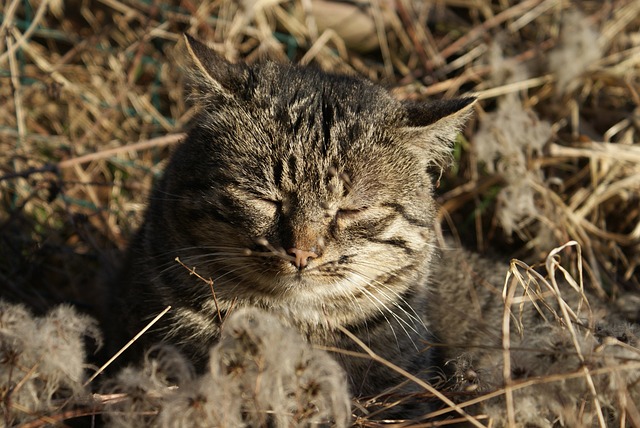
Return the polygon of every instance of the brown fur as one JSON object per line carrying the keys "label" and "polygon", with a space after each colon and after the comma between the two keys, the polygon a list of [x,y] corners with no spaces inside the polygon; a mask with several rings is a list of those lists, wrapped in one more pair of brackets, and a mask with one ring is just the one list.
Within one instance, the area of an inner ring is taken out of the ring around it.
{"label": "brown fur", "polygon": [[[472,108],[473,98],[428,103],[398,102],[383,89],[361,78],[332,75],[313,69],[267,62],[259,65],[231,64],[200,43],[188,37],[185,42],[193,62],[194,97],[200,110],[184,143],[175,152],[151,198],[144,223],[130,247],[126,268],[117,287],[120,298],[116,303],[126,323],[121,338],[131,336],[168,304],[173,307],[143,343],[163,341],[179,345],[191,359],[202,365],[210,347],[219,338],[222,321],[228,312],[241,307],[255,307],[267,310],[315,344],[362,351],[338,329],[349,329],[381,356],[403,368],[426,377],[433,363],[430,352],[422,352],[422,339],[430,339],[429,320],[424,312],[429,290],[429,277],[435,251],[433,184],[428,168],[441,166],[448,157],[450,144]],[[349,374],[352,391],[357,394],[374,394],[403,381],[401,376],[367,360],[336,355]],[[209,286],[175,261],[177,257],[201,276],[212,279],[215,299]]]}
{"label": "brown fur", "polygon": [[[240,308],[262,308],[298,331],[312,344],[351,351],[362,350],[341,331],[348,329],[382,358],[427,380],[445,366],[454,380],[448,386],[459,392],[494,390],[504,385],[503,290],[506,267],[462,250],[438,250],[434,232],[435,206],[430,168],[441,167],[448,158],[450,144],[472,109],[473,98],[428,103],[398,102],[383,89],[363,79],[329,74],[313,69],[267,62],[259,65],[232,64],[188,36],[185,43],[192,62],[193,97],[200,109],[183,144],[176,150],[151,198],[144,222],[129,249],[127,264],[116,287],[122,323],[117,334],[124,342],[167,305],[173,308],[138,346],[162,341],[177,345],[202,369],[211,346],[218,341],[227,315]],[[616,335],[626,344],[637,345],[637,326],[601,323],[602,316],[590,313],[587,321],[575,318],[584,360],[576,357],[575,343],[558,312],[557,301],[533,304],[519,291],[518,313],[512,307],[510,341],[511,380],[573,371],[588,363],[597,368],[610,364],[598,355],[607,335]],[[580,403],[589,397],[582,379],[515,395],[519,422],[536,424],[562,417],[569,421],[587,420],[594,411],[584,413]],[[369,396],[383,392],[407,380],[396,372],[370,360],[336,353],[355,395]],[[402,417],[424,414],[431,406],[422,399],[393,408]],[[504,404],[498,399],[487,402],[482,410],[504,425]],[[606,355],[616,362],[633,352],[619,347]],[[617,397],[608,379],[603,377],[602,390]],[[425,341],[444,344],[439,356]],[[580,303],[583,295],[573,293],[569,304]],[[564,397],[550,403],[549,397]]]}

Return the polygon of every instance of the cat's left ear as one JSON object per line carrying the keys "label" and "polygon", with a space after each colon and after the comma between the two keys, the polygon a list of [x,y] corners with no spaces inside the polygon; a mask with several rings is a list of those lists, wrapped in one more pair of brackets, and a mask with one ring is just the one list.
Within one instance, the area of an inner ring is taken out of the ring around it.
{"label": "cat's left ear", "polygon": [[455,99],[426,102],[420,102],[406,101],[402,103],[405,110],[405,127],[403,128],[404,136],[409,144],[419,150],[422,156],[426,157],[427,163],[435,163],[441,166],[447,163],[451,156],[452,143],[472,112],[476,100],[475,96]]}
{"label": "cat's left ear", "polygon": [[205,95],[209,94],[227,96],[231,97],[236,96],[246,91],[250,79],[248,67],[244,64],[234,64],[227,61],[224,57],[191,36],[185,33],[184,39],[188,55],[191,61],[194,74],[193,78],[194,82],[201,90],[206,91]]}

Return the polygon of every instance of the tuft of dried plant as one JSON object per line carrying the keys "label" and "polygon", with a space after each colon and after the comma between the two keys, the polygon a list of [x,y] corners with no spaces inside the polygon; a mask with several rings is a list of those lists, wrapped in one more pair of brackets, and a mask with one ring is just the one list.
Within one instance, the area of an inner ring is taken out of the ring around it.
{"label": "tuft of dried plant", "polygon": [[2,402],[2,413],[5,426],[11,426],[37,420],[43,417],[70,409],[79,404],[90,404],[92,399],[84,384],[86,355],[84,339],[88,337],[101,344],[101,334],[94,319],[78,313],[75,309],[69,306],[58,306],[42,317],[34,317],[23,305],[12,305],[0,299],[0,387]]}
{"label": "tuft of dried plant", "polygon": [[211,351],[209,370],[199,377],[194,377],[191,364],[173,348],[165,347],[156,348],[149,352],[141,368],[127,367],[109,383],[105,391],[108,395],[123,394],[125,398],[105,408],[105,416],[109,426],[118,427],[155,426],[160,427],[192,426],[197,427],[223,426],[230,427],[253,426],[294,427],[327,426],[347,427],[351,414],[350,402],[345,375],[339,364],[324,351],[314,349],[300,337],[296,331],[284,326],[275,317],[256,309],[238,309],[226,320],[221,340]]}
{"label": "tuft of dried plant", "polygon": [[579,83],[576,79],[584,73],[591,66],[603,57],[603,41],[598,32],[589,21],[587,17],[578,10],[570,10],[563,15],[559,42],[549,53],[549,69],[556,77],[558,83],[555,87],[559,94],[569,93],[578,87]]}
{"label": "tuft of dried plant", "polygon": [[251,426],[264,426],[272,423],[278,426],[305,426],[329,423],[335,426],[346,426],[351,414],[350,399],[347,389],[346,376],[339,364],[324,351],[313,349],[308,343],[304,342],[296,331],[282,325],[273,315],[251,308],[235,311],[225,324],[220,344],[212,350],[210,358],[210,372],[223,374],[225,382],[239,384],[237,399],[242,402],[244,416]]}
{"label": "tuft of dried plant", "polygon": [[507,234],[524,229],[521,222],[531,223],[542,209],[536,197],[535,184],[540,185],[544,181],[541,171],[530,168],[528,159],[540,154],[552,135],[551,125],[547,122],[539,119],[536,113],[530,109],[525,109],[521,101],[513,94],[499,100],[497,112],[486,114],[474,138],[477,157],[491,173],[496,172],[502,176],[506,184],[497,195],[497,218]]}
{"label": "tuft of dried plant", "polygon": [[[598,302],[586,291],[580,275],[574,278],[569,272],[569,267],[561,265],[559,255],[569,247],[576,247],[578,243],[573,242],[552,251],[545,262],[545,276],[525,263],[517,260],[513,260],[506,278],[503,292],[504,310],[501,325],[485,325],[477,330],[469,344],[461,344],[462,353],[449,363],[454,370],[454,390],[466,394],[466,403],[479,405],[478,412],[488,416],[494,426],[524,426],[551,427],[558,423],[562,426],[624,426],[626,421],[637,422],[637,405],[640,395],[640,325],[630,323]],[[579,255],[578,264],[583,263]]]}

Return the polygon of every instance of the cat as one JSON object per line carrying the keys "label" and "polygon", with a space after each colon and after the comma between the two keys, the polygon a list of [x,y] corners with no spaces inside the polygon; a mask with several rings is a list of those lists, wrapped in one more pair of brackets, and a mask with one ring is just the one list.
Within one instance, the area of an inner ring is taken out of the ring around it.
{"label": "cat", "polygon": [[[131,337],[169,304],[172,308],[137,344],[140,348],[159,341],[177,345],[200,368],[205,364],[210,346],[218,340],[225,316],[237,308],[258,307],[278,317],[283,324],[294,327],[313,345],[364,352],[342,329],[350,331],[375,353],[403,369],[427,379],[434,364],[433,351],[424,351],[424,340],[431,340],[430,321],[425,310],[436,247],[434,225],[436,211],[433,174],[448,161],[453,140],[473,110],[474,97],[427,102],[398,101],[385,89],[359,77],[331,74],[315,68],[269,62],[259,64],[231,63],[199,41],[185,35],[185,43],[191,62],[192,97],[200,108],[184,141],[177,147],[151,197],[142,225],[131,243],[121,278],[114,290],[119,299],[114,304],[124,325],[122,337]],[[403,376],[371,360],[335,353],[348,376],[352,394],[363,396],[377,394],[406,380]],[[190,269],[211,283],[198,279]]]}
{"label": "cat", "polygon": [[[493,391],[505,385],[503,322],[513,318],[510,336],[511,379],[570,373],[589,365],[593,369],[609,369],[612,364],[633,360],[640,329],[607,308],[589,307],[581,290],[563,285],[568,303],[577,308],[572,322],[581,329],[580,358],[575,357],[575,340],[555,301],[543,301],[549,290],[528,283],[516,291],[517,309],[508,318],[503,299],[507,266],[461,249],[450,249],[436,238],[436,203],[433,196],[435,175],[449,161],[452,142],[473,111],[474,97],[426,102],[396,100],[387,90],[361,77],[330,74],[314,68],[268,62],[256,64],[230,63],[202,43],[185,35],[192,92],[198,111],[184,141],[176,149],[152,194],[142,225],[130,245],[120,279],[114,286],[112,337],[121,337],[121,346],[168,306],[172,309],[134,344],[133,358],[153,343],[162,342],[177,346],[203,372],[210,349],[220,338],[227,316],[242,309],[266,311],[286,326],[295,328],[307,342],[328,350],[345,371],[352,395],[363,397],[386,396],[404,403],[381,415],[404,418],[423,415],[436,408],[400,370],[428,381],[444,381],[440,386],[463,397],[471,391]],[[537,386],[533,393],[523,390],[513,397],[522,425],[564,419],[578,426],[597,412],[582,405],[588,387],[581,380]],[[480,411],[506,426],[504,400],[498,398],[483,403]],[[598,389],[609,397],[620,397],[619,384],[600,376]],[[630,397],[640,397],[640,380],[627,376]],[[628,347],[608,348],[606,360],[600,352],[611,336]],[[361,356],[370,350],[391,365]]]}

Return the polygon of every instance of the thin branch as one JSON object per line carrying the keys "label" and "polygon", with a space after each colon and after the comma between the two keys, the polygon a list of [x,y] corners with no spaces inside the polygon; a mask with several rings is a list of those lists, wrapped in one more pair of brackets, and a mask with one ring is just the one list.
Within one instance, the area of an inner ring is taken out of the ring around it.
{"label": "thin branch", "polygon": [[144,334],[148,330],[162,317],[171,309],[171,306],[168,306],[160,313],[139,332],[113,356],[91,376],[82,386],[86,386],[90,383],[111,364],[127,349]]}
{"label": "thin branch", "polygon": [[431,393],[445,403],[462,416],[475,427],[486,428],[485,425],[481,424],[477,419],[467,413],[457,404],[452,401],[438,390],[421,379],[403,369],[378,355],[355,335],[342,326],[338,326],[339,330],[353,341],[365,351],[371,359],[384,365],[407,378]]}

